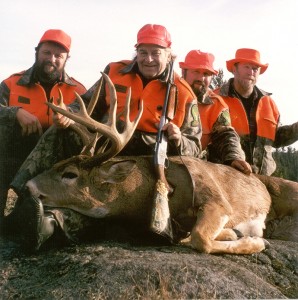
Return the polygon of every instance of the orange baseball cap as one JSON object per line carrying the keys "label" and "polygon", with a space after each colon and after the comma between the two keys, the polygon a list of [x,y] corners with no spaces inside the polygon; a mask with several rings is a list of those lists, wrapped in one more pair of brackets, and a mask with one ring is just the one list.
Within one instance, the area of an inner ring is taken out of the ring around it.
{"label": "orange baseball cap", "polygon": [[194,69],[192,70],[200,69],[204,69],[209,71],[214,74],[218,74],[218,71],[215,70],[213,66],[214,60],[215,58],[213,54],[209,53],[202,52],[199,50],[192,50],[186,55],[185,59],[185,62],[179,62],[179,65],[181,69]]}
{"label": "orange baseball cap", "polygon": [[264,73],[268,67],[268,64],[262,64],[260,61],[260,55],[259,51],[252,49],[245,48],[241,48],[236,51],[235,58],[228,61],[226,61],[227,71],[232,72],[233,67],[235,63],[242,62],[250,63],[256,65],[260,67],[260,74]]}
{"label": "orange baseball cap", "polygon": [[71,37],[63,31],[62,30],[54,29],[49,29],[44,33],[39,42],[39,44],[45,42],[54,42],[59,44],[67,50],[68,53],[70,51],[71,43]]}
{"label": "orange baseball cap", "polygon": [[171,46],[171,38],[170,34],[165,27],[161,25],[151,24],[145,24],[139,31],[137,35],[137,44],[134,46],[137,47],[141,44],[154,44],[166,48]]}

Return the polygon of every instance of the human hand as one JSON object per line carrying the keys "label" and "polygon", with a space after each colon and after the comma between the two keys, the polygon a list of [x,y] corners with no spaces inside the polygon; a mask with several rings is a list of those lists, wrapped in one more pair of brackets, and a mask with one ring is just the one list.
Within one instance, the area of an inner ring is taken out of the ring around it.
{"label": "human hand", "polygon": [[[55,112],[54,111],[53,118],[53,123],[59,128],[64,128],[64,129],[68,127],[72,124],[74,123],[74,121],[63,115],[59,113]],[[59,105],[62,109],[67,110],[67,108],[65,104],[63,103],[59,104]]]}
{"label": "human hand", "polygon": [[20,108],[17,110],[16,117],[22,129],[22,135],[24,136],[28,136],[34,133],[38,133],[40,137],[41,136],[43,132],[42,129],[42,127],[37,117],[30,113],[24,109],[22,108]]}
{"label": "human hand", "polygon": [[247,175],[250,175],[252,173],[252,169],[250,165],[250,164],[243,160],[234,160],[231,164],[232,167],[238,170]]}
{"label": "human hand", "polygon": [[181,143],[181,133],[180,128],[176,125],[170,122],[166,124],[165,124],[162,129],[163,130],[167,132],[168,139],[174,141],[176,147],[179,147]]}

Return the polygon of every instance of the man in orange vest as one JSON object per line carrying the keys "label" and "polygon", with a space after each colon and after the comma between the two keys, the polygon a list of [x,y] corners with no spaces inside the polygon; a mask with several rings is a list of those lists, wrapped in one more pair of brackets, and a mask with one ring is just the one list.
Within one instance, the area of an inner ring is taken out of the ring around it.
{"label": "man in orange vest", "polygon": [[207,158],[210,161],[223,163],[231,166],[246,174],[251,174],[251,167],[245,160],[245,155],[241,148],[239,136],[231,126],[230,116],[228,107],[220,96],[214,94],[210,88],[212,77],[218,73],[213,67],[214,59],[214,54],[202,52],[199,50],[192,50],[185,56],[185,61],[179,63],[182,72],[182,76],[192,88],[197,97],[199,111],[202,124],[202,128],[203,132],[201,142],[203,150],[206,150]]}
{"label": "man in orange vest", "polygon": [[[141,99],[144,104],[144,111],[133,136],[120,154],[125,155],[140,155],[153,154],[158,125],[162,112],[170,70],[170,63],[173,58],[171,47],[171,36],[164,26],[153,24],[147,24],[140,29],[137,35],[136,56],[133,60],[125,60],[108,64],[104,72],[109,75],[116,88],[118,112],[122,110],[125,104],[128,90],[131,86],[131,103],[130,108],[131,120],[136,116]],[[173,81],[177,89],[176,98],[176,109],[173,119],[162,128],[167,134],[169,140],[168,147],[168,155],[190,155],[198,158],[201,153],[201,127],[196,98],[190,86],[174,71]],[[73,235],[78,233],[93,219],[68,209],[66,216],[61,209],[57,218],[57,210],[43,209],[40,199],[28,196],[21,206],[27,211],[26,219],[22,219],[22,223],[26,223],[26,246],[32,250],[37,250],[53,233],[57,226],[66,231],[69,223],[75,223],[76,229],[66,233],[66,236],[73,240],[78,238]],[[50,129],[30,154],[14,178],[11,184],[15,190],[21,191],[27,181],[42,172],[45,166],[48,168],[57,161],[57,157],[53,156],[54,151],[50,149],[44,152],[46,142],[53,133]],[[97,121],[104,122],[109,110],[109,90],[104,88],[101,92],[92,116]],[[67,129],[70,123],[67,118],[58,118],[59,114],[53,116],[56,127]],[[99,82],[96,82],[82,97],[87,104]],[[68,107],[75,109],[77,105],[77,101]],[[121,119],[117,125],[121,126]],[[68,143],[73,142],[70,137]],[[67,221],[64,223],[64,215]],[[55,152],[59,151],[56,146]]]}
{"label": "man in orange vest", "polygon": [[298,122],[288,126],[279,126],[280,114],[276,105],[270,94],[260,89],[256,85],[258,76],[266,71],[268,64],[261,63],[259,51],[252,49],[243,48],[237,50],[234,58],[226,62],[227,68],[229,72],[233,73],[234,77],[221,87],[214,91],[222,97],[227,104],[230,110],[231,120],[232,125],[240,136],[241,144],[246,156],[246,160],[252,167],[254,173],[266,175],[270,175],[276,170],[276,164],[272,156],[272,147],[276,148],[289,145],[298,140]]}
{"label": "man in orange vest", "polygon": [[[124,60],[108,64],[103,72],[108,74],[116,88],[119,112],[124,107],[126,94],[129,87],[131,87],[131,116],[135,115],[138,109],[141,98],[144,103],[144,110],[140,121],[134,135],[121,154],[128,155],[142,155],[151,154],[155,143],[157,130],[157,124],[159,123],[166,91],[166,84],[169,74],[169,63],[173,58],[171,47],[171,36],[164,26],[153,24],[147,24],[140,29],[137,36],[136,51],[136,57],[132,60]],[[197,109],[196,97],[187,83],[174,71],[174,83],[177,89],[176,98],[176,111],[173,120],[167,124],[165,129],[167,132],[169,140],[175,142],[168,145],[168,153],[171,155],[187,155],[199,157],[201,150],[200,144],[201,126]],[[94,111],[93,117],[98,120],[104,120],[107,115],[109,104],[109,97],[108,90],[104,89],[100,96],[98,103]],[[83,97],[84,101],[88,103],[98,83],[97,81]]]}
{"label": "man in orange vest", "polygon": [[[63,95],[65,104],[71,103],[75,98],[75,91],[81,94],[86,91],[85,87],[73,78],[66,74],[65,70],[65,66],[68,59],[71,45],[71,37],[62,30],[50,29],[44,33],[35,49],[35,64],[29,69],[12,75],[3,81],[0,86],[0,197],[0,224],[3,219],[9,185],[15,174],[23,162],[35,146],[43,132],[52,125],[52,112],[45,103],[52,98],[56,101],[59,96],[59,88]],[[62,118],[60,122],[68,122],[66,118]]]}

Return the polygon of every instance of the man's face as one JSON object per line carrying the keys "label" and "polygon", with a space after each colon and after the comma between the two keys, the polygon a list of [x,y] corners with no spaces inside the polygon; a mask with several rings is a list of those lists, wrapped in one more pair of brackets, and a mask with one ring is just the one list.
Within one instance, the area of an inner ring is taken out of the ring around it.
{"label": "man's face", "polygon": [[56,43],[49,42],[45,42],[41,44],[41,45],[36,55],[36,67],[39,77],[45,81],[52,81],[56,80],[60,78],[65,66],[68,56],[68,54],[64,48]]}
{"label": "man's face", "polygon": [[152,79],[160,75],[166,68],[167,64],[170,60],[170,53],[169,49],[162,48],[156,45],[148,44],[141,44],[137,49],[137,58],[136,56],[138,66],[141,73],[144,77],[148,79]]}
{"label": "man's face", "polygon": [[204,99],[203,98],[207,91],[212,79],[212,74],[210,71],[203,69],[195,69],[197,70],[190,69],[186,69],[184,74],[185,74],[184,78],[191,87],[197,98],[200,102]]}
{"label": "man's face", "polygon": [[234,79],[238,85],[239,84],[244,90],[252,90],[253,88],[256,84],[258,77],[260,73],[260,67],[256,65],[248,63],[244,63],[240,62],[240,63],[235,64],[233,71],[234,77]]}

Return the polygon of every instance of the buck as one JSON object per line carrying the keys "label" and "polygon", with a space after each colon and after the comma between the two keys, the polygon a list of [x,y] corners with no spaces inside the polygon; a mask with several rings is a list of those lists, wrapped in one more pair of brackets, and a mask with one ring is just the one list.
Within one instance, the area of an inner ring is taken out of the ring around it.
{"label": "buck", "polygon": [[[246,175],[228,166],[210,163],[194,157],[169,157],[170,163],[165,175],[173,190],[169,197],[169,205],[171,217],[184,231],[190,232],[190,240],[186,242],[199,252],[212,253],[250,254],[264,250],[267,243],[263,236],[265,225],[273,220],[280,220],[285,217],[290,217],[292,227],[288,227],[280,233],[278,238],[298,241],[297,233],[298,199],[298,183],[267,176]],[[82,154],[58,163],[49,170],[28,181],[26,185],[33,196],[40,198],[44,206],[72,209],[84,215],[94,218],[102,218],[111,217],[126,218],[135,222],[137,226],[142,223],[149,223],[156,180],[151,157],[122,157],[117,155],[126,144],[133,133],[141,116],[142,108],[133,123],[129,119],[129,112],[130,92],[128,92],[126,107],[123,115],[126,121],[126,127],[124,131],[119,133],[116,127],[116,113],[117,101],[115,89],[107,75],[103,74],[111,92],[111,105],[108,123],[104,124],[94,121],[90,116],[92,109],[86,109],[81,98],[77,95],[81,108],[78,114],[65,111],[51,104],[50,105],[56,112],[60,112],[76,121],[77,126],[85,125],[90,131],[81,129],[77,132],[91,135],[90,130],[96,133],[95,141],[102,137],[108,138],[109,148],[102,147],[93,157]],[[83,137],[82,140],[90,142],[90,138]],[[274,231],[270,234],[274,238]],[[88,150],[93,147],[87,146]]]}

